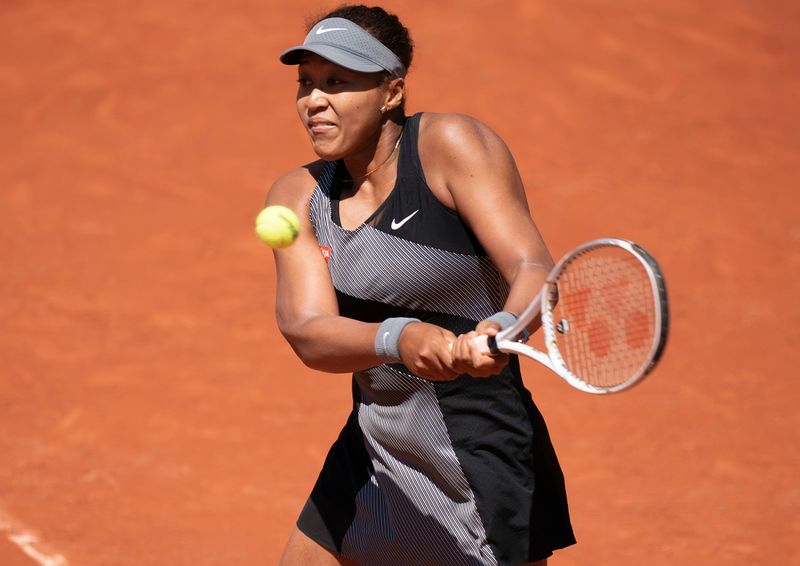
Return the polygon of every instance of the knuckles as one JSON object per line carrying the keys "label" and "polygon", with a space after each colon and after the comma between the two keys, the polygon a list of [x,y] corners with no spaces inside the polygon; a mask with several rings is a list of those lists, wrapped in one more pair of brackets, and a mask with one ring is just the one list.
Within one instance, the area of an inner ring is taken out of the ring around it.
{"label": "knuckles", "polygon": [[451,380],[464,374],[479,378],[485,378],[499,374],[508,362],[508,356],[493,357],[487,356],[477,350],[473,340],[480,332],[472,331],[457,337],[448,331],[436,326],[423,323],[409,325],[401,336],[401,356],[405,364],[412,373],[428,380],[437,381]]}

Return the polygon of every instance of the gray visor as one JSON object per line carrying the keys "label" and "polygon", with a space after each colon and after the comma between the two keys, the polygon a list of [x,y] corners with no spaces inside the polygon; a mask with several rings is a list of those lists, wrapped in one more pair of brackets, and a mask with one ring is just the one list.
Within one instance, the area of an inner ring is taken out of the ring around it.
{"label": "gray visor", "polygon": [[328,18],[317,23],[309,32],[302,45],[293,47],[283,52],[280,57],[281,62],[288,65],[298,64],[305,52],[312,52],[342,67],[359,72],[377,72],[386,71],[396,76],[405,77],[406,69],[394,53],[365,30],[347,19],[339,18]]}

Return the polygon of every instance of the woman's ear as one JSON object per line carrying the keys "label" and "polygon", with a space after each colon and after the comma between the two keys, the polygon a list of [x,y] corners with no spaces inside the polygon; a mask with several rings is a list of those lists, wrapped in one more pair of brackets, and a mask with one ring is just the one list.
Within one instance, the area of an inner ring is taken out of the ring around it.
{"label": "woman's ear", "polygon": [[398,108],[402,105],[405,95],[405,80],[401,77],[395,77],[390,80],[387,89],[386,96],[382,110],[382,112],[389,112]]}

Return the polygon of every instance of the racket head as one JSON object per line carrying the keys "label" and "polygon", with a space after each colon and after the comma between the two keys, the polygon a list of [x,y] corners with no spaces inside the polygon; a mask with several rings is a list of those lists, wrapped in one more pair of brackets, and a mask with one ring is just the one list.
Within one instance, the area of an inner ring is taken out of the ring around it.
{"label": "racket head", "polygon": [[655,259],[640,246],[627,240],[612,238],[603,238],[588,242],[576,248],[559,261],[549,275],[542,291],[540,309],[545,343],[553,369],[571,385],[585,392],[599,394],[618,392],[632,387],[650,373],[663,353],[667,340],[669,321],[667,294],[663,274]]}

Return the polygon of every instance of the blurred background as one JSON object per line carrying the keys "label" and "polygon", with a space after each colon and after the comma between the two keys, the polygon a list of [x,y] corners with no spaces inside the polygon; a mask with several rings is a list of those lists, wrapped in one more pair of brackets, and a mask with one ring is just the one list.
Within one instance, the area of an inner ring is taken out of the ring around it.
{"label": "blurred background", "polygon": [[[330,446],[350,410],[350,376],[321,374],[303,367],[276,331],[272,253],[253,236],[253,220],[272,181],[285,170],[315,159],[294,109],[295,69],[277,63],[281,49],[303,41],[305,22],[337,4],[306,1],[155,2],[4,0],[0,3],[0,565],[274,565]],[[600,399],[576,392],[531,362],[524,365],[526,381],[547,420],[566,475],[578,545],[557,553],[557,565],[800,564],[800,457],[798,453],[800,210],[795,197],[800,172],[800,4],[779,0],[548,0],[432,2],[391,0],[383,3],[409,26],[417,46],[409,83],[409,111],[462,112],[484,121],[507,141],[523,175],[535,218],[555,256],[595,236],[619,236],[640,242],[660,260],[673,306],[671,336],[662,364],[644,384],[623,395]]]}

